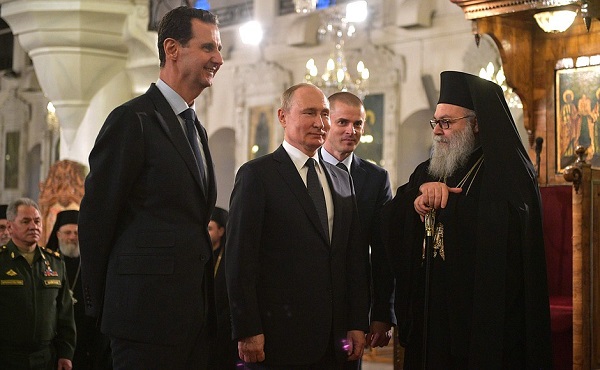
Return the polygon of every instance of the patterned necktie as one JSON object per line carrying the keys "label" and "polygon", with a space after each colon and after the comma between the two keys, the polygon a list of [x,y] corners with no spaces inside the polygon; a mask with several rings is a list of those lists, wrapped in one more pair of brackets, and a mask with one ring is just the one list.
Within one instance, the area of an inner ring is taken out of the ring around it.
{"label": "patterned necktie", "polygon": [[307,188],[315,206],[322,225],[326,235],[329,235],[328,218],[325,198],[322,186],[315,169],[316,160],[310,157],[305,164],[308,168],[307,177]]}
{"label": "patterned necktie", "polygon": [[[206,171],[204,165],[203,158],[198,142],[198,135],[195,124],[196,119],[195,112],[190,107],[184,111],[180,113],[180,116],[184,118],[185,125],[186,131],[186,135],[195,157],[197,166],[199,171],[202,184],[204,192],[207,188],[207,182]],[[204,142],[203,145],[207,145]]]}

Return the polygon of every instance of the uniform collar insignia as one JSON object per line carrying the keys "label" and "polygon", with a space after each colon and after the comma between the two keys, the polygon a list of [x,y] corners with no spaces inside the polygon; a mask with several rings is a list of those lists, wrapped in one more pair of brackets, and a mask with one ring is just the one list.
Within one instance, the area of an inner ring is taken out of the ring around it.
{"label": "uniform collar insignia", "polygon": [[14,276],[18,275],[17,272],[13,271],[15,270],[10,269],[10,270],[6,272],[6,275],[10,276]]}

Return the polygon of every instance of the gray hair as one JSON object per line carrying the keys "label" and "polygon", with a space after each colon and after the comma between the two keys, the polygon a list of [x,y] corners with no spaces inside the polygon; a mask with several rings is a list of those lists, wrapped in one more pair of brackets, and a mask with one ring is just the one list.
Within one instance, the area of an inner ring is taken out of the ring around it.
{"label": "gray hair", "polygon": [[40,208],[36,202],[29,198],[19,198],[8,205],[6,213],[8,221],[14,222],[16,218],[19,205],[20,206],[27,206],[34,207],[41,214]]}
{"label": "gray hair", "polygon": [[310,87],[322,91],[318,87],[312,84],[308,83],[299,83],[292,86],[285,91],[282,95],[280,100],[282,105],[280,107],[283,111],[288,112],[290,111],[292,107],[293,97],[295,92],[299,89],[305,87]]}

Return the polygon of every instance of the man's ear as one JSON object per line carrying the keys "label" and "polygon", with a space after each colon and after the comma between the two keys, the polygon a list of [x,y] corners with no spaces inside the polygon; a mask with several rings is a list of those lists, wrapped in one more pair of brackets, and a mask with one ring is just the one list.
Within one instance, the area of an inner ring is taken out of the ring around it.
{"label": "man's ear", "polygon": [[279,121],[281,126],[285,129],[286,123],[286,114],[284,110],[280,108],[279,108],[277,112],[278,118]]}
{"label": "man's ear", "polygon": [[474,118],[473,127],[473,131],[474,133],[478,133],[479,132],[478,121],[477,117]]}
{"label": "man's ear", "polygon": [[163,43],[163,47],[165,52],[165,55],[167,59],[176,59],[178,50],[179,44],[176,40],[171,38],[166,38]]}

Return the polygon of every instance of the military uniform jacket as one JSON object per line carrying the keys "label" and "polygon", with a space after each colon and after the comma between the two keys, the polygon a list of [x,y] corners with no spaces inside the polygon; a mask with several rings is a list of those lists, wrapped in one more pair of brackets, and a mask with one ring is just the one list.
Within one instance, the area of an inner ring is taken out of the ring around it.
{"label": "military uniform jacket", "polygon": [[32,267],[28,263],[11,240],[8,244],[0,247],[0,329],[0,347],[5,348],[10,347],[26,351],[33,351],[53,343],[56,349],[58,357],[72,359],[76,342],[72,297],[68,285],[65,266],[58,253],[41,247],[37,247]]}

